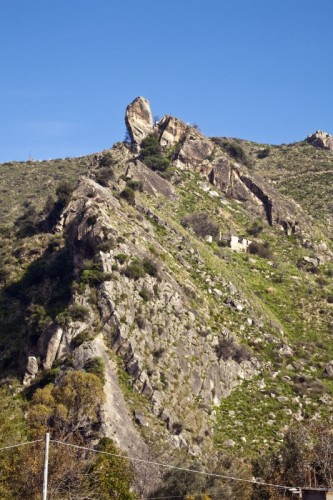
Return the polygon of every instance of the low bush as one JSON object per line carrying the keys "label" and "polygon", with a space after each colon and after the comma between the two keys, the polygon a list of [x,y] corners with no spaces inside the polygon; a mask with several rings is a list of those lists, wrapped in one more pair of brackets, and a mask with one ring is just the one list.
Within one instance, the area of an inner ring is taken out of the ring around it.
{"label": "low bush", "polygon": [[208,214],[199,212],[201,213],[196,213],[190,214],[184,217],[181,221],[181,223],[185,228],[190,227],[192,228],[196,235],[203,238],[209,235],[213,237],[214,240],[218,240],[220,232],[218,224],[210,218]]}
{"label": "low bush", "polygon": [[141,261],[137,259],[134,259],[123,271],[124,275],[129,278],[132,279],[136,280],[145,276],[146,272]]}
{"label": "low bush", "polygon": [[224,150],[227,154],[238,162],[244,165],[250,166],[250,162],[244,150],[241,145],[234,141],[222,138],[212,138],[213,142],[214,142]]}
{"label": "low bush", "polygon": [[257,158],[259,159],[263,159],[269,156],[270,154],[270,149],[268,148],[263,148],[265,149],[261,149],[257,154]]}
{"label": "low bush", "polygon": [[108,168],[101,168],[95,172],[95,181],[104,187],[108,187],[109,185],[110,180],[112,180],[114,176],[112,169]]}
{"label": "low bush", "polygon": [[86,372],[91,373],[95,375],[100,378],[100,379],[104,384],[105,380],[105,363],[102,357],[95,357],[90,359],[85,363],[84,368]]}
{"label": "low bush", "polygon": [[93,340],[94,336],[93,333],[87,330],[81,332],[75,337],[73,338],[71,342],[71,346],[74,348],[76,348],[83,344],[84,342],[88,342],[92,340]]}
{"label": "low bush", "polygon": [[250,351],[243,345],[237,344],[233,338],[231,337],[228,338],[220,337],[218,343],[218,344],[215,348],[218,359],[226,360],[230,358],[239,363],[246,360],[250,359],[251,355]]}
{"label": "low bush", "polygon": [[135,201],[135,191],[131,188],[127,186],[120,192],[120,197],[126,200],[130,205],[134,205]]}
{"label": "low bush", "polygon": [[126,182],[127,186],[128,187],[135,191],[142,191],[143,189],[143,181],[139,180],[135,180],[131,179]]}
{"label": "low bush", "polygon": [[89,309],[86,307],[80,304],[73,304],[69,307],[68,312],[73,321],[83,321],[88,317],[89,313]]}
{"label": "low bush", "polygon": [[270,243],[266,242],[264,244],[257,242],[251,242],[251,243],[248,248],[248,253],[257,255],[260,257],[266,258],[270,258],[272,256],[271,252],[269,248],[269,244]]}

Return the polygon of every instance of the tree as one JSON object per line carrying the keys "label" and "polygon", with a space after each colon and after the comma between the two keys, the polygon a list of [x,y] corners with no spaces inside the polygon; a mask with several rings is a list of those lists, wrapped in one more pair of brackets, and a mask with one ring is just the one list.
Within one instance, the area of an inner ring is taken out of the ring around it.
{"label": "tree", "polygon": [[62,378],[58,386],[53,384],[49,384],[42,389],[38,389],[33,396],[31,409],[28,414],[28,420],[30,424],[32,434],[37,437],[46,432],[51,432],[54,437],[65,440],[71,439],[77,442],[82,440],[82,432],[89,429],[98,422],[99,416],[99,409],[103,401],[104,396],[102,383],[99,377],[94,374],[81,371],[71,371]]}

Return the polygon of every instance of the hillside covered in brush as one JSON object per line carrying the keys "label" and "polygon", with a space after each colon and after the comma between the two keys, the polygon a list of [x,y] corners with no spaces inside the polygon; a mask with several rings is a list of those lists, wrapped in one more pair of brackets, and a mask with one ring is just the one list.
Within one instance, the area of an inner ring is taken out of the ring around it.
{"label": "hillside covered in brush", "polygon": [[[219,474],[303,486],[306,462],[323,486],[329,486],[329,474],[318,458],[322,438],[329,443],[333,404],[333,147],[330,135],[319,132],[299,143],[275,146],[222,137],[206,138],[199,130],[170,115],[153,124],[148,100],[138,97],[125,110],[129,140],[87,157],[1,165],[0,372],[5,405],[0,422],[2,446],[50,432],[61,441],[125,453],[134,458],[204,469]],[[96,462],[96,457],[73,454],[64,458],[58,453],[51,474],[52,498],[82,498],[82,491],[91,498],[145,498],[151,496],[217,495],[223,490],[226,499],[280,499],[278,490],[177,472],[133,461],[129,464],[107,463],[110,470],[119,476],[119,486],[98,479],[97,471],[106,466]],[[13,454],[1,458],[2,498],[21,498],[26,495],[23,462],[34,479],[30,498],[39,498],[40,478],[31,451],[19,459]],[[292,471],[283,461],[291,447],[299,452]],[[68,462],[75,463],[68,475]]]}

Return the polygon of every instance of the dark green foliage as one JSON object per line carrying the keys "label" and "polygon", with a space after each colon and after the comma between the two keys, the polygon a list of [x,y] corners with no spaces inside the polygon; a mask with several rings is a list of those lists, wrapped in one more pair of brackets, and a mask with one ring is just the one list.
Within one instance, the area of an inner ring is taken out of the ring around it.
{"label": "dark green foliage", "polygon": [[115,258],[120,264],[124,264],[128,258],[128,255],[124,254],[125,253],[121,253],[116,255],[115,254]]}
{"label": "dark green foliage", "polygon": [[57,198],[55,202],[52,197],[48,197],[41,215],[39,219],[39,229],[45,232],[51,231],[58,219],[61,213],[66,207],[70,200],[71,195],[74,189],[73,183],[67,181],[63,181],[57,186],[56,193]]}
{"label": "dark green foliage", "polygon": [[256,236],[262,232],[263,228],[263,226],[261,224],[255,223],[252,227],[247,230],[247,234],[251,236]]}
{"label": "dark green foliage", "polygon": [[153,261],[148,258],[141,259],[143,260],[136,259],[132,260],[132,262],[122,271],[128,278],[136,280],[143,277],[147,274],[154,277],[157,277],[159,272],[159,267],[157,263]]}
{"label": "dark green foliage", "polygon": [[92,286],[97,286],[106,280],[110,279],[110,274],[103,271],[102,264],[93,260],[85,260],[83,264],[85,268],[81,271],[81,275],[80,279],[81,283]]}
{"label": "dark green foliage", "polygon": [[79,333],[76,337],[74,337],[71,343],[72,347],[74,348],[78,347],[85,342],[87,342],[91,341],[94,337],[93,333],[87,330],[83,330],[85,331]]}
{"label": "dark green foliage", "polygon": [[73,266],[72,259],[68,251],[64,248],[51,252],[47,249],[44,254],[29,265],[21,278],[9,284],[0,293],[0,349],[4,354],[1,360],[0,368],[3,374],[12,370],[17,371],[17,358],[24,359],[23,352],[26,352],[27,346],[34,346],[45,327],[60,313],[66,310],[71,299],[71,287],[73,279]]}
{"label": "dark green foliage", "polygon": [[151,298],[152,296],[151,292],[147,289],[146,288],[142,288],[142,289],[139,293],[140,297],[142,298],[144,302],[148,302]]}
{"label": "dark green foliage", "polygon": [[124,188],[120,193],[121,198],[125,199],[130,205],[134,205],[135,201],[135,191],[129,187],[128,186]]}
{"label": "dark green foliage", "polygon": [[270,148],[266,148],[261,150],[257,153],[257,158],[259,159],[263,159],[269,156],[270,154]]}
{"label": "dark green foliage", "polygon": [[83,321],[88,317],[89,313],[89,309],[86,307],[80,304],[73,304],[69,307],[68,312],[73,321]]}
{"label": "dark green foliage", "polygon": [[158,141],[158,136],[154,134],[150,134],[143,140],[141,146],[140,159],[144,162],[147,167],[159,172],[166,172],[170,165],[170,161],[168,157],[163,154],[163,151]]}
{"label": "dark green foliage", "polygon": [[158,276],[159,268],[158,264],[155,262],[146,257],[145,257],[142,262],[145,272],[151,276],[156,277]]}
{"label": "dark green foliage", "polygon": [[111,152],[106,152],[108,153],[103,154],[99,161],[99,166],[103,168],[107,168],[110,169],[115,163],[115,161],[113,157]]}
{"label": "dark green foliage", "polygon": [[84,368],[88,373],[90,373],[94,374],[100,378],[103,383],[104,383],[105,379],[105,363],[102,357],[95,357],[91,358],[85,363]]}
{"label": "dark green foliage", "polygon": [[97,182],[104,187],[108,187],[109,185],[110,180],[112,180],[114,176],[113,170],[110,168],[101,168],[95,172],[95,178],[96,182]]}
{"label": "dark green foliage", "polygon": [[86,221],[88,226],[90,226],[94,225],[97,220],[97,215],[95,214],[90,215],[87,219],[87,221]]}
{"label": "dark green foliage", "polygon": [[110,453],[110,455],[106,455],[100,454],[94,466],[94,471],[96,471],[98,479],[99,497],[104,500],[113,500],[117,499],[126,500],[134,500],[135,496],[131,488],[134,483],[134,474],[132,466],[130,462],[119,455],[123,455],[113,442],[108,438],[102,438],[97,447],[98,450]]}
{"label": "dark green foliage", "polygon": [[272,256],[271,251],[270,252],[268,241],[263,244],[258,242],[251,242],[251,243],[248,248],[248,252],[251,254],[254,254],[264,258],[269,258]]}
{"label": "dark green foliage", "polygon": [[234,159],[238,162],[244,165],[250,166],[249,160],[243,148],[236,141],[222,138],[212,138],[212,140],[226,152],[230,157]]}
{"label": "dark green foliage", "polygon": [[129,179],[131,180],[127,180],[126,185],[127,183],[127,187],[128,187],[135,191],[142,191],[143,189],[143,183],[141,180],[137,180]]}
{"label": "dark green foliage", "polygon": [[225,360],[230,359],[230,358],[239,363],[245,360],[250,359],[251,355],[248,349],[244,346],[235,342],[233,338],[225,338],[220,337],[217,345],[215,349],[218,358]]}
{"label": "dark green foliage", "polygon": [[213,237],[213,239],[218,240],[220,232],[218,224],[213,220],[211,218],[207,213],[194,213],[186,216],[182,219],[181,224],[185,227],[191,227],[198,237],[199,236],[203,238],[209,235]]}
{"label": "dark green foliage", "polygon": [[145,276],[146,272],[142,262],[138,259],[134,259],[124,270],[123,272],[128,278],[136,280]]}
{"label": "dark green foliage", "polygon": [[107,252],[114,248],[115,246],[115,240],[112,238],[107,239],[109,240],[104,241],[98,245],[98,250],[100,251]]}
{"label": "dark green foliage", "polygon": [[38,232],[38,225],[39,219],[38,214],[35,207],[31,205],[29,205],[21,216],[16,219],[15,223],[16,233],[18,237],[23,238],[31,236]]}

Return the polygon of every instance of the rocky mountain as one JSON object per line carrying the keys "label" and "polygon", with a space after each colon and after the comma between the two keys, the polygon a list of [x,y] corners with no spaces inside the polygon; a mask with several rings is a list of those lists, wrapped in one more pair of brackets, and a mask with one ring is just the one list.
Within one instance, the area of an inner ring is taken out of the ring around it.
{"label": "rocky mountain", "polygon": [[[278,448],[292,423],[331,419],[333,404],[333,319],[332,187],[333,157],[330,135],[319,132],[294,145],[266,146],[229,138],[207,138],[197,129],[170,115],[153,124],[149,101],[139,96],[126,108],[126,123],[131,141],[115,144],[112,148],[85,158],[36,163],[2,165],[3,193],[13,177],[20,177],[20,198],[6,203],[10,210],[2,215],[1,238],[2,245],[0,343],[2,384],[14,386],[28,398],[47,383],[59,384],[69,371],[85,371],[102,376],[105,398],[100,411],[98,434],[112,438],[121,450],[133,457],[206,464],[223,453],[247,464],[251,458]],[[137,472],[136,490],[146,495],[155,488],[143,466]],[[50,193],[37,193],[31,175],[49,177]],[[75,179],[75,184],[61,183],[55,195],[54,179]],[[162,471],[156,470],[156,482],[162,481]],[[85,441],[92,440],[86,428]]]}

